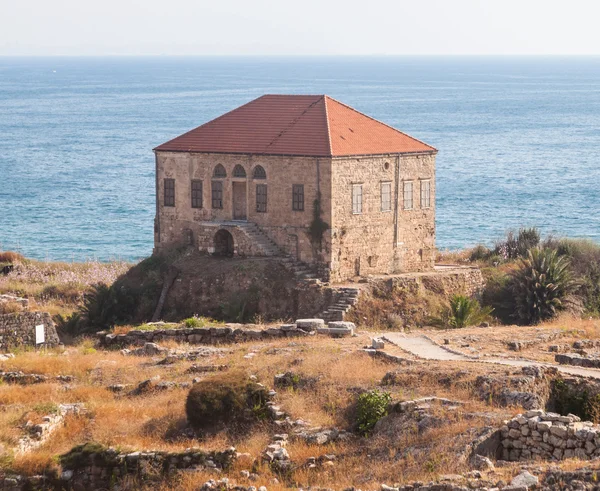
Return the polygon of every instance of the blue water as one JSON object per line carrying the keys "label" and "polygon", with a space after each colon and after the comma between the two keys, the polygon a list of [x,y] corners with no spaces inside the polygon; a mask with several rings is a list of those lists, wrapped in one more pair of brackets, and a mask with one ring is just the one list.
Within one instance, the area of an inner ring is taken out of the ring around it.
{"label": "blue water", "polygon": [[437,147],[437,245],[441,248],[460,248],[480,241],[491,242],[509,228],[535,224],[545,233],[600,239],[600,58],[119,58],[0,58],[0,249],[17,249],[28,256],[43,259],[135,259],[148,255],[152,250],[154,203],[154,146],[265,93],[326,93]]}

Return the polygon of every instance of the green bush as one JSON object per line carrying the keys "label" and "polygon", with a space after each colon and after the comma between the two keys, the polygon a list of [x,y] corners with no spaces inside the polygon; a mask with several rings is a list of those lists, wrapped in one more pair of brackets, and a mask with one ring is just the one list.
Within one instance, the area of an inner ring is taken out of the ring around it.
{"label": "green bush", "polygon": [[53,319],[56,325],[57,333],[61,339],[65,336],[74,337],[82,333],[82,320],[81,316],[78,312],[74,312],[74,313],[64,316],[58,313]]}
{"label": "green bush", "polygon": [[109,286],[103,283],[92,286],[91,290],[84,295],[83,304],[80,308],[80,313],[85,323],[86,331],[108,329],[113,327],[115,322],[116,302]]}
{"label": "green bush", "polygon": [[570,295],[575,291],[577,285],[573,278],[567,257],[559,257],[556,250],[535,248],[528,251],[528,257],[520,261],[519,266],[512,274],[509,284],[515,307],[515,316],[518,321],[526,325],[535,324],[553,317],[568,304]]}
{"label": "green bush", "polygon": [[569,239],[565,238],[561,239],[547,238],[544,243],[544,247],[556,250],[558,255],[568,258],[572,272],[579,285],[578,293],[582,299],[585,307],[588,313],[596,316],[600,314],[600,245],[590,240],[582,239]]}
{"label": "green bush", "polygon": [[469,258],[470,262],[483,261],[488,260],[493,253],[487,247],[481,244],[476,245],[471,251]]}
{"label": "green bush", "polygon": [[195,384],[189,392],[186,403],[186,413],[188,421],[193,428],[202,431],[215,431],[225,426],[231,430],[243,429],[267,416],[268,391],[265,387],[251,380],[244,371],[232,371],[210,377]]}
{"label": "green bush", "polygon": [[380,419],[388,414],[388,407],[391,401],[391,396],[389,392],[381,391],[376,389],[363,393],[358,397],[357,408],[356,427],[359,433],[366,436],[372,431],[376,424]]}
{"label": "green bush", "polygon": [[481,307],[478,301],[465,296],[457,294],[451,297],[449,306],[444,308],[439,316],[432,319],[432,324],[445,328],[462,328],[470,326],[477,325],[489,320],[492,312],[494,308],[488,307]]}
{"label": "green bush", "polygon": [[537,247],[540,243],[540,234],[538,228],[520,228],[517,234],[511,230],[508,231],[504,240],[497,243],[494,250],[494,254],[506,260],[510,260],[526,256],[528,251],[532,248]]}

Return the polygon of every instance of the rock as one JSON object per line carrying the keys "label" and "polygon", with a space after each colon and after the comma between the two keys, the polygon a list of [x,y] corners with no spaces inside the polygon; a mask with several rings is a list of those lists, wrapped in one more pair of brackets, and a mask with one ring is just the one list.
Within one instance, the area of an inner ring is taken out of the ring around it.
{"label": "rock", "polygon": [[523,471],[518,475],[511,481],[511,486],[520,486],[526,488],[524,489],[529,489],[530,487],[537,486],[539,482],[538,478],[527,471]]}
{"label": "rock", "polygon": [[378,337],[372,339],[372,346],[370,346],[374,349],[383,349],[385,348],[385,344],[383,339]]}
{"label": "rock", "polygon": [[494,465],[490,459],[481,455],[476,454],[473,458],[472,463],[473,461],[473,467],[478,470],[482,471],[492,471],[495,469]]}
{"label": "rock", "polygon": [[308,332],[312,332],[316,331],[320,328],[325,327],[325,323],[323,319],[298,319],[295,324],[298,329]]}

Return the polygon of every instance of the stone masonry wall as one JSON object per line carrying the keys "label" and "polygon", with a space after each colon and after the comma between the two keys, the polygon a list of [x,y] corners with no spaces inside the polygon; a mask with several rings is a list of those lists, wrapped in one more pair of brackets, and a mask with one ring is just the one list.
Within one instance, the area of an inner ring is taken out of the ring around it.
{"label": "stone masonry wall", "polygon": [[12,347],[24,345],[35,346],[35,326],[44,324],[45,340],[44,346],[51,346],[56,345],[60,342],[50,314],[43,312],[18,312],[15,313],[0,315],[0,350],[4,350]]}
{"label": "stone masonry wall", "polygon": [[120,347],[132,345],[143,345],[149,342],[156,342],[168,340],[193,344],[218,345],[260,340],[278,339],[284,337],[294,337],[310,335],[305,331],[297,328],[293,325],[286,325],[279,328],[263,329],[247,329],[228,327],[194,328],[160,329],[149,331],[141,330],[132,330],[125,334],[115,334],[104,331],[97,333],[101,346],[106,347]]}
{"label": "stone masonry wall", "polygon": [[582,459],[596,458],[600,456],[600,426],[589,422],[581,422],[579,417],[572,415],[564,416],[553,413],[547,413],[541,410],[531,410],[523,414],[519,414],[500,429],[501,447],[501,459],[511,461],[526,460],[536,458],[558,460],[576,457]]}
{"label": "stone masonry wall", "polygon": [[[435,248],[435,154],[408,156],[396,155],[334,159],[332,165],[332,280],[341,281],[351,276],[414,271],[425,271],[433,269]],[[362,183],[362,213],[354,215],[352,204],[353,185]],[[382,212],[381,183],[391,183],[391,210]],[[407,180],[413,182],[413,209],[404,209],[404,184]],[[430,181],[430,206],[422,209],[420,192],[423,179]]]}
{"label": "stone masonry wall", "polygon": [[[158,214],[155,226],[155,247],[159,249],[168,244],[184,242],[191,242],[201,250],[208,251],[207,243],[212,246],[214,234],[219,229],[210,225],[211,221],[227,221],[233,219],[233,183],[244,183],[246,187],[246,204],[247,220],[255,223],[284,251],[305,262],[329,262],[327,233],[324,242],[323,253],[315,255],[307,231],[313,216],[313,205],[320,188],[323,219],[330,224],[330,159],[283,156],[265,156],[164,152],[157,152]],[[201,180],[203,184],[202,208],[191,208],[191,179]],[[304,184],[304,211],[292,211],[292,184]],[[175,178],[175,207],[164,207],[164,178]],[[212,209],[211,186],[212,181],[221,181],[223,185],[223,209]],[[267,184],[267,209],[265,213],[256,211],[256,188],[258,184]],[[224,165],[228,177],[221,179],[212,179],[214,169],[217,164]],[[258,164],[266,170],[267,179],[253,179],[253,171]],[[233,178],[233,168],[239,164],[246,170],[246,178]],[[241,245],[248,250],[248,244]]]}

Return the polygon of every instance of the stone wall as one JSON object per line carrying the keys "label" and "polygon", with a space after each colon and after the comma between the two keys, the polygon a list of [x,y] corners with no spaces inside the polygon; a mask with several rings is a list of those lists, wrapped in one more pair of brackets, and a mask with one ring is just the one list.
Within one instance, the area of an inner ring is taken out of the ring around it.
{"label": "stone wall", "polygon": [[[305,262],[329,262],[328,252],[315,256],[308,231],[313,216],[313,204],[320,190],[324,221],[331,224],[330,209],[330,159],[304,157],[213,154],[170,152],[156,152],[157,170],[158,200],[157,217],[155,228],[155,247],[159,249],[169,244],[191,241],[198,249],[208,251],[216,231],[207,223],[213,221],[227,221],[233,219],[233,183],[245,183],[247,220],[255,223],[284,251]],[[203,184],[203,198],[202,208],[191,208],[191,179],[201,180]],[[304,184],[304,211],[292,211],[292,184]],[[164,178],[175,178],[175,207],[164,207]],[[212,209],[211,186],[212,181],[221,181],[223,185],[223,209]],[[256,212],[256,184],[267,184],[267,212]],[[227,178],[212,179],[214,169],[219,163],[226,169]],[[258,164],[266,170],[267,179],[253,179],[253,171]],[[233,178],[233,168],[240,164],[246,172],[246,178]],[[328,236],[324,241],[324,251],[329,251]],[[242,250],[249,250],[246,244],[242,244]]]}
{"label": "stone wall", "polygon": [[123,453],[113,448],[106,448],[96,443],[90,443],[73,448],[69,453],[59,457],[63,471],[61,475],[36,476],[27,479],[20,476],[6,477],[0,481],[0,485],[4,491],[18,491],[30,489],[116,489],[116,483],[127,476],[146,483],[159,480],[164,476],[179,471],[197,469],[205,469],[217,472],[228,469],[234,462],[237,456],[236,450],[232,447],[223,451],[206,451],[195,447],[182,452],[147,451]]}
{"label": "stone wall", "polygon": [[97,333],[101,346],[109,348],[136,345],[142,345],[146,343],[170,340],[181,343],[214,345],[238,343],[250,341],[267,340],[289,337],[306,336],[310,333],[297,328],[293,323],[279,328],[263,329],[224,327],[196,328],[162,329],[148,331],[144,330],[132,330],[125,334],[115,334],[104,331]]}
{"label": "stone wall", "polygon": [[43,312],[18,312],[10,314],[0,315],[0,350],[10,349],[9,348],[23,345],[36,346],[35,330],[35,326],[40,325],[44,325],[45,339],[43,346],[53,346],[59,344],[59,339],[53,322],[50,314]]}
{"label": "stone wall", "polygon": [[500,429],[501,459],[510,461],[527,460],[535,458],[558,460],[576,457],[582,459],[596,458],[600,456],[600,426],[589,422],[581,422],[579,417],[572,415],[564,416],[554,413],[547,413],[541,410],[533,410],[518,415]]}
{"label": "stone wall", "polygon": [[485,283],[483,276],[479,268],[473,267],[444,267],[431,272],[413,273],[392,276],[385,278],[374,278],[369,281],[370,284],[385,292],[391,292],[395,290],[404,290],[417,293],[421,290],[427,290],[431,292],[446,296],[457,294],[462,294],[470,296],[478,296],[483,290]]}
{"label": "stone wall", "polygon": [[[395,155],[333,159],[332,170],[332,276],[333,281],[341,281],[351,276],[387,273],[399,273],[411,271],[425,271],[433,269],[435,250],[435,154],[409,156]],[[362,213],[354,214],[352,206],[352,189],[355,184],[362,184]],[[391,183],[391,210],[382,212],[381,183]],[[405,181],[413,181],[413,209],[404,209],[403,191]],[[420,192],[422,179],[430,181],[430,207],[421,208]]]}

